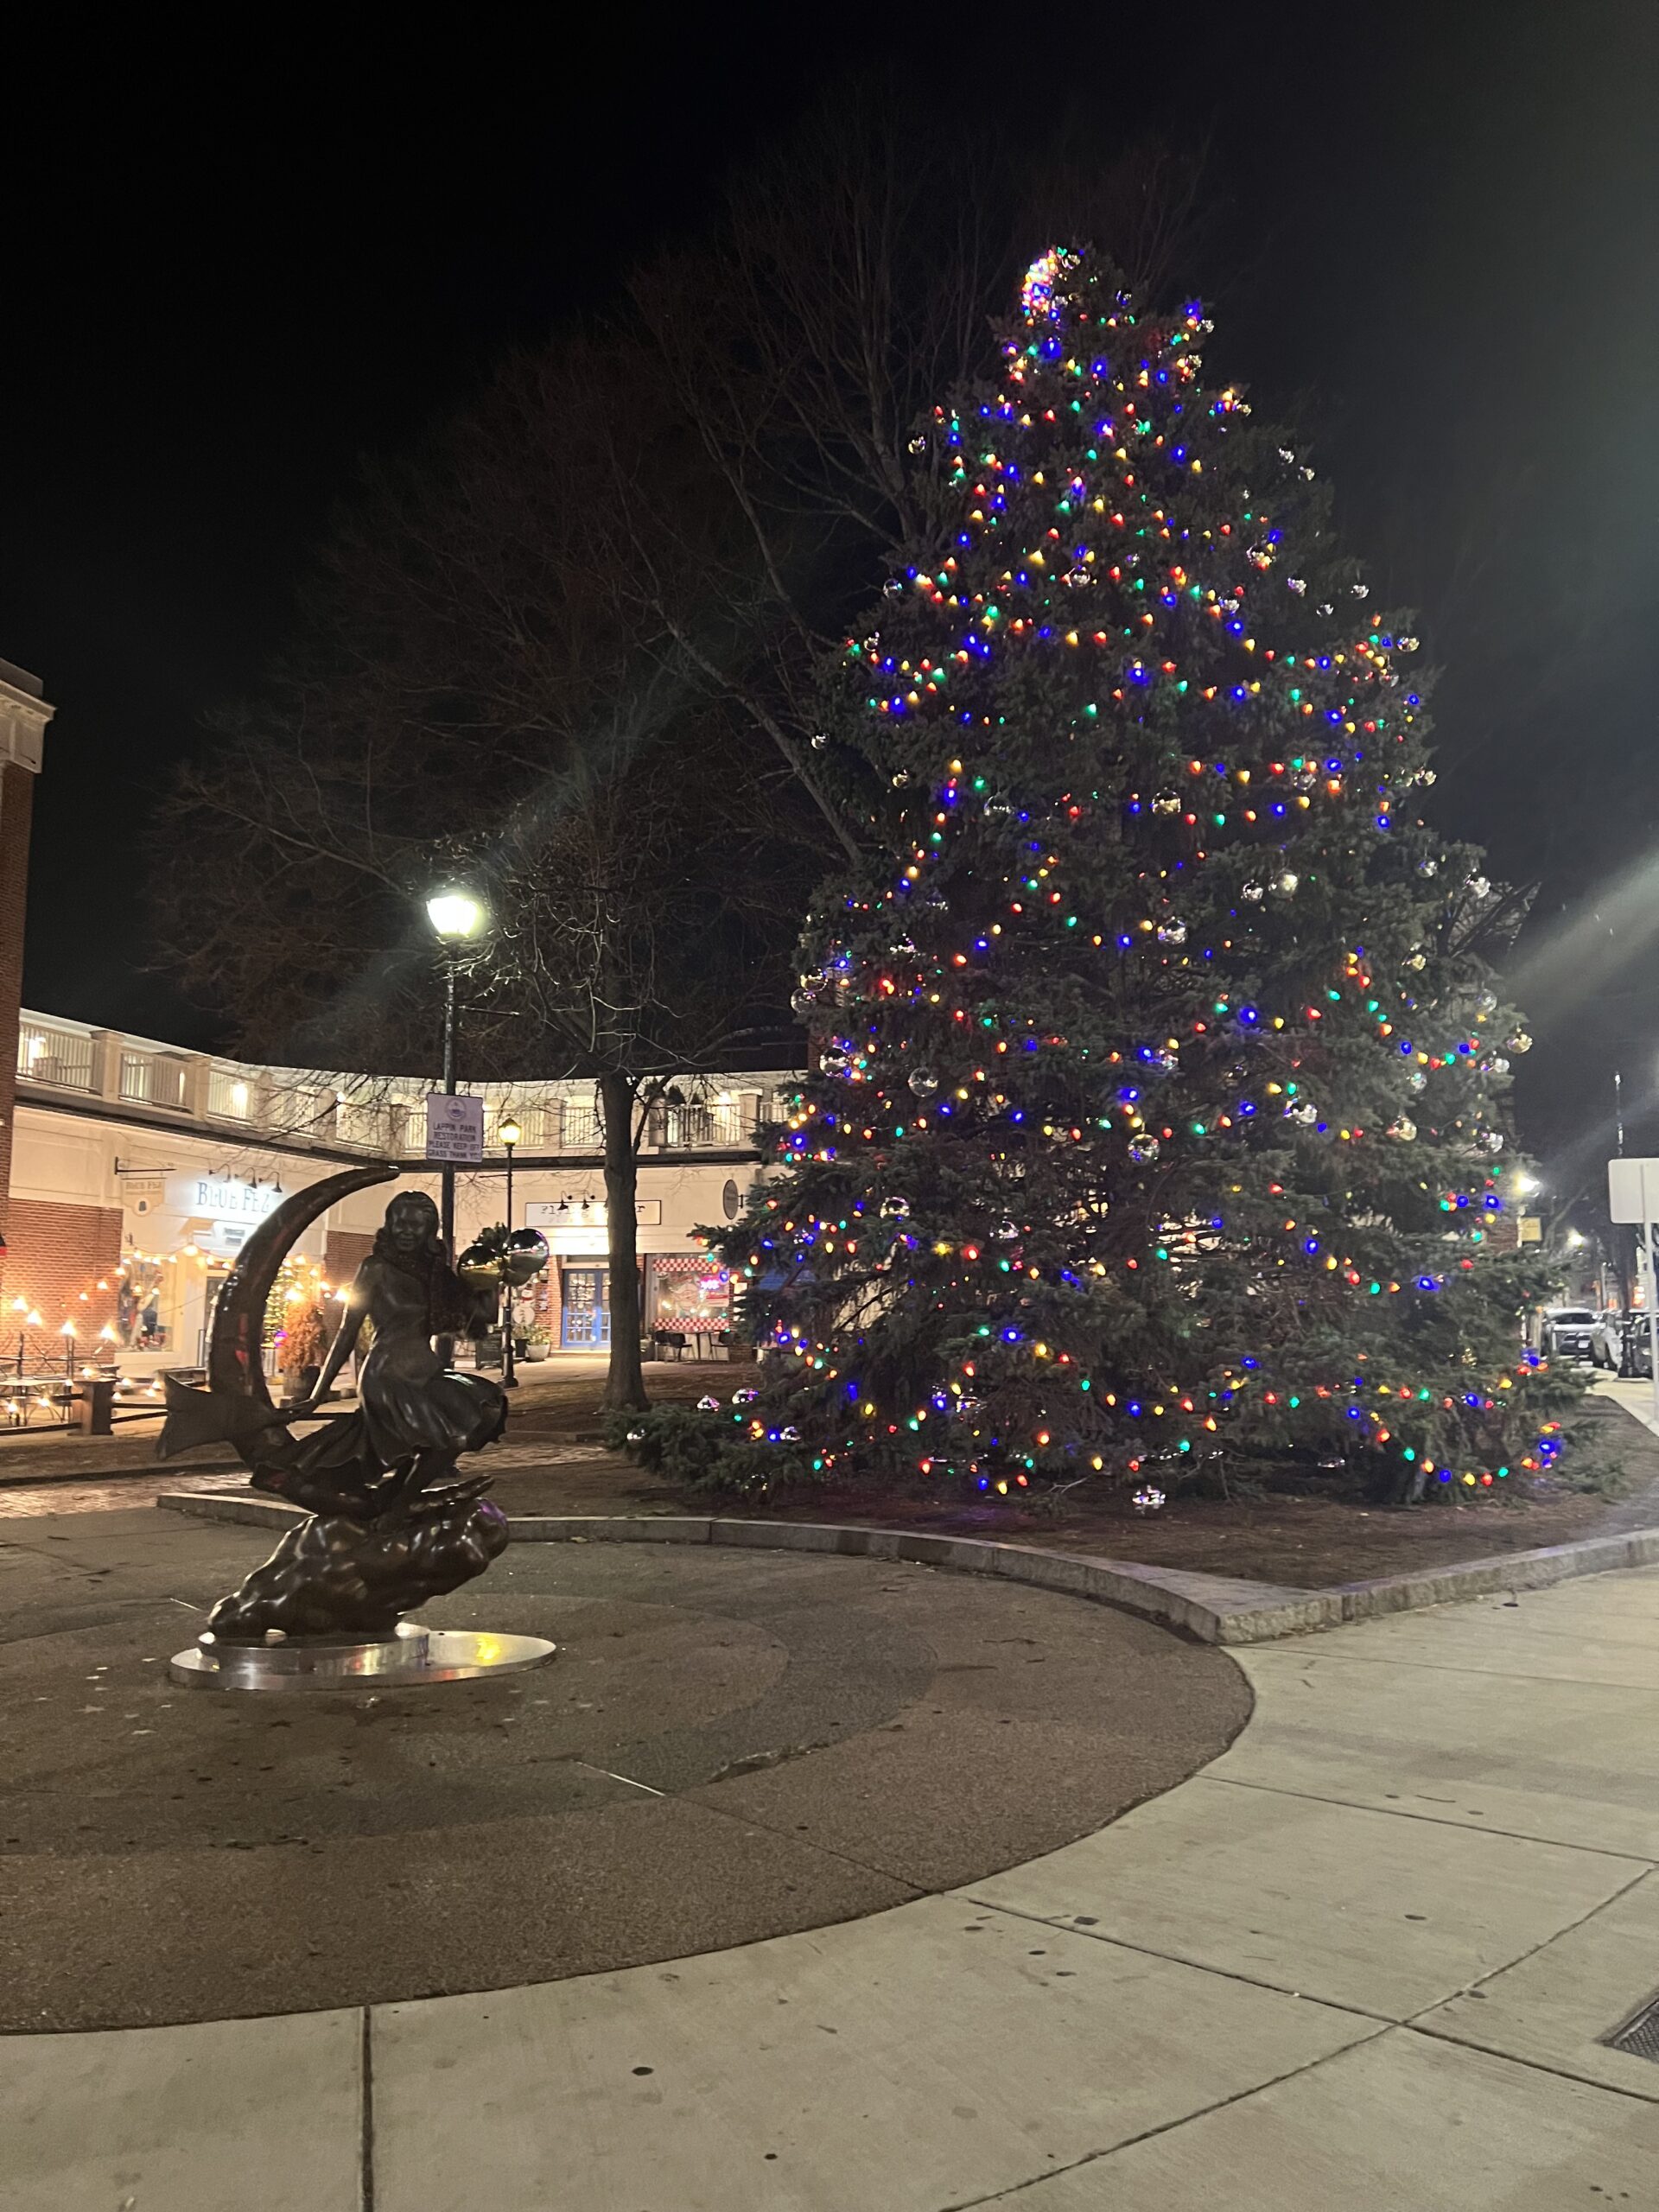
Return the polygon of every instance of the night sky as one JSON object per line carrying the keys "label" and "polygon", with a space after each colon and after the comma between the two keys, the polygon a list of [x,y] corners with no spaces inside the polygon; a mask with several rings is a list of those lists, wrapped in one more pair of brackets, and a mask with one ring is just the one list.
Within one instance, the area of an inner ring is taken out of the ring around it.
{"label": "night sky", "polygon": [[[9,336],[0,353],[0,655],[40,673],[57,709],[38,799],[26,992],[32,1007],[195,1043],[213,1032],[146,963],[141,904],[147,802],[215,703],[248,694],[284,638],[294,591],[365,453],[395,451],[479,384],[503,348],[607,297],[628,259],[702,220],[728,164],[782,131],[813,96],[867,99],[880,20],[860,11],[851,47],[825,10],[788,20],[823,37],[824,55],[783,45],[782,16],[735,9],[667,35],[624,22],[607,54],[465,32],[392,60],[244,53],[204,92],[200,53],[137,46],[92,79],[85,51],[39,54],[12,84],[0,230]],[[1529,1132],[1562,1169],[1605,1156],[1611,1066],[1623,1066],[1636,1135],[1659,1151],[1659,18],[1647,4],[1458,4],[1431,8],[1072,9],[1052,53],[1005,8],[893,20],[911,97],[959,113],[964,134],[999,101],[1035,149],[1073,86],[1102,157],[1141,130],[1207,152],[1211,221],[1189,275],[1219,320],[1209,365],[1247,379],[1260,412],[1295,405],[1381,601],[1415,601],[1427,661],[1439,665],[1440,820],[1489,844],[1496,874],[1543,883],[1516,967],[1538,1039],[1519,1101]]]}

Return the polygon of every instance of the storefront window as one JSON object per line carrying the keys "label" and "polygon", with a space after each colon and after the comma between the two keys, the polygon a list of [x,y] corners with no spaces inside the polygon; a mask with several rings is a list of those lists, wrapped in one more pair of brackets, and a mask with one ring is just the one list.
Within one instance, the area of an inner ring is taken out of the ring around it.
{"label": "storefront window", "polygon": [[161,1313],[164,1273],[161,1261],[131,1254],[117,1273],[116,1326],[121,1344],[129,1349],[165,1348],[168,1334]]}
{"label": "storefront window", "polygon": [[730,1307],[730,1273],[705,1257],[658,1256],[652,1262],[655,1287],[654,1319],[658,1327],[704,1331],[725,1329],[728,1325]]}

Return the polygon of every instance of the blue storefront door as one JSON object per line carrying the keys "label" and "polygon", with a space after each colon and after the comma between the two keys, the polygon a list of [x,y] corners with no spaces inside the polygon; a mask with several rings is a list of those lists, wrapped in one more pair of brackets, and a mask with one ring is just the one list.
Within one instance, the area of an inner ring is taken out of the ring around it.
{"label": "blue storefront door", "polygon": [[611,1319],[607,1293],[607,1272],[604,1268],[568,1268],[563,1270],[561,1343],[564,1348],[605,1347],[610,1343]]}

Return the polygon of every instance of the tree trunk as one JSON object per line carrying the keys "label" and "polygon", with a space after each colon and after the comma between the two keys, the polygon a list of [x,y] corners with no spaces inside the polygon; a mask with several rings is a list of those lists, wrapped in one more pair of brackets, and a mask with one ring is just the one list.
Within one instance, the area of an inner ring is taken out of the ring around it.
{"label": "tree trunk", "polygon": [[598,1090],[604,1137],[604,1173],[607,1211],[607,1243],[611,1344],[609,1370],[601,1406],[611,1409],[644,1408],[648,1404],[640,1351],[642,1317],[637,1251],[636,1192],[637,1160],[633,1137],[634,1086],[624,1074],[610,1073],[599,1077]]}

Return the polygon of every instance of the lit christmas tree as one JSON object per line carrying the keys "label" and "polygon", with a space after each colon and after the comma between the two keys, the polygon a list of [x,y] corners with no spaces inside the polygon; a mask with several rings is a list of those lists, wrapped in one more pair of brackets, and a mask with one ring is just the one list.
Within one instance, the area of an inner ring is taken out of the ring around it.
{"label": "lit christmas tree", "polygon": [[887,794],[880,861],[818,903],[798,998],[818,1061],[754,1208],[716,1243],[747,1281],[748,1325],[765,1351],[759,1387],[654,1449],[753,1487],[791,1468],[1001,1492],[1093,1476],[1157,1488],[1205,1467],[1300,1454],[1369,1474],[1379,1496],[1485,1489],[1548,1463],[1577,1385],[1522,1353],[1518,1318],[1543,1281],[1504,1235],[1504,1077],[1528,1040],[1465,939],[1495,896],[1471,849],[1449,846],[1420,818],[1427,726],[1402,621],[1367,607],[1367,588],[1332,542],[1325,487],[1231,388],[1204,385],[1202,309],[1144,315],[1097,256],[1052,251],[1030,270],[996,385],[940,409],[915,449],[955,502],[949,548],[896,574],[827,682],[824,737],[862,756]]}

